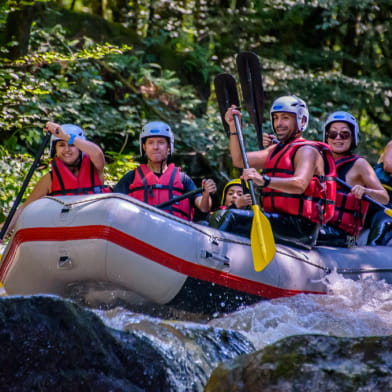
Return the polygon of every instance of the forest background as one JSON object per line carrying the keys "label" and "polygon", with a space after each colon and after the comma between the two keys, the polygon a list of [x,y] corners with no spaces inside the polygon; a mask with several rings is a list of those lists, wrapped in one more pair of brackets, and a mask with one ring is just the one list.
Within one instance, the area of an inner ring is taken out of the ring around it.
{"label": "forest background", "polygon": [[[308,102],[311,118],[306,137],[315,140],[322,140],[322,124],[328,114],[336,110],[348,110],[359,120],[361,131],[361,143],[357,153],[364,155],[374,164],[383,147],[392,137],[391,101],[392,97],[392,0],[258,0],[186,0],[180,1],[76,0],[40,1],[18,0],[8,1],[0,0],[0,182],[0,222],[5,218],[44,139],[43,127],[47,120],[63,123],[76,123],[84,128],[89,139],[99,144],[105,152],[108,164],[106,170],[107,183],[112,185],[139,161],[139,134],[144,123],[153,120],[163,120],[170,124],[175,134],[175,161],[198,181],[204,176],[212,177],[221,185],[229,178],[239,175],[228,158],[228,141],[224,133],[213,86],[214,76],[223,71],[236,75],[235,56],[242,51],[253,51],[259,56],[262,67],[266,106],[263,129],[270,133],[269,108],[273,100],[280,95],[296,94]],[[244,134],[247,150],[257,149],[256,132],[244,112]],[[25,194],[48,169],[49,155],[46,150]]]}

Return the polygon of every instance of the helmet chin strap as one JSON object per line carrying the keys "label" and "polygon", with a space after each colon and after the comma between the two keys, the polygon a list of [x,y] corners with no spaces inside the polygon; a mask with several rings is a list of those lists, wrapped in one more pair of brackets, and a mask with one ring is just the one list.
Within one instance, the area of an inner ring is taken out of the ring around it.
{"label": "helmet chin strap", "polygon": [[[159,170],[159,174],[162,174],[163,172],[163,167],[166,161],[167,164],[167,158],[166,158],[162,160],[161,160],[159,164],[160,165]],[[154,166],[150,164],[151,160],[147,158],[147,165],[151,170],[155,172],[155,168]]]}
{"label": "helmet chin strap", "polygon": [[163,170],[163,166],[164,162],[167,162],[167,158],[163,160],[162,160],[160,164],[160,174],[162,174]]}

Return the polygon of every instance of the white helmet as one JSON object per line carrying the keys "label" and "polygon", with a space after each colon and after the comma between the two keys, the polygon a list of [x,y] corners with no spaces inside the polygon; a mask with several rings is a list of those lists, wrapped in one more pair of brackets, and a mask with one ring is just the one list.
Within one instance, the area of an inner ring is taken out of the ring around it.
{"label": "white helmet", "polygon": [[[69,135],[74,135],[84,140],[86,140],[86,138],[84,132],[82,128],[76,125],[72,124],[62,124],[61,127],[64,133],[68,134]],[[55,155],[55,144],[58,140],[62,140],[60,138],[52,134],[50,142],[50,157],[54,157]]]}
{"label": "white helmet", "polygon": [[[283,96],[276,99],[273,103],[271,107],[270,114],[271,122],[274,133],[275,131],[273,121],[273,113],[278,112],[283,112],[292,113],[296,115],[298,129],[302,132],[306,129],[308,124],[309,118],[309,114],[306,103],[301,99],[293,95],[294,96]],[[305,118],[305,121],[302,120]]]}
{"label": "white helmet", "polygon": [[342,111],[337,111],[329,115],[324,125],[323,134],[323,140],[326,144],[326,135],[329,128],[332,123],[337,122],[344,122],[348,124],[352,132],[352,143],[350,149],[353,149],[357,147],[359,143],[359,127],[357,121],[353,115],[348,112]]}
{"label": "white helmet", "polygon": [[141,156],[144,156],[144,151],[142,146],[147,138],[152,137],[164,137],[168,139],[170,150],[169,155],[173,154],[174,150],[174,136],[169,125],[163,122],[159,121],[153,121],[145,124],[140,135],[139,140],[140,150]]}

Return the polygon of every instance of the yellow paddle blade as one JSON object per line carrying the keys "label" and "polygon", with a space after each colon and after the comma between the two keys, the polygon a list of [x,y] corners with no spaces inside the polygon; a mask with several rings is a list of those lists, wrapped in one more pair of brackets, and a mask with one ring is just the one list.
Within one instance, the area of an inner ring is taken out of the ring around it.
{"label": "yellow paddle blade", "polygon": [[258,205],[251,205],[254,214],[251,231],[251,245],[253,261],[255,271],[261,271],[271,262],[276,252],[276,250],[274,238],[270,223],[268,219],[261,211]]}
{"label": "yellow paddle blade", "polygon": [[392,217],[392,209],[386,208],[384,209],[384,213],[391,217]]}

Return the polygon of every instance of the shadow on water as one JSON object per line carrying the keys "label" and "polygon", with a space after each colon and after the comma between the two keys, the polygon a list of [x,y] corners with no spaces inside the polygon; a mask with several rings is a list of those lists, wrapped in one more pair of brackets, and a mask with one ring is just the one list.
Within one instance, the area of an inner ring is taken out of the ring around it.
{"label": "shadow on water", "polygon": [[262,300],[260,297],[243,293],[211,283],[191,278],[188,278],[184,285],[176,297],[167,304],[158,304],[149,302],[133,293],[112,288],[108,288],[107,285],[87,284],[79,284],[70,286],[66,296],[83,306],[105,310],[112,309],[116,307],[120,307],[133,312],[148,315],[155,318],[206,323],[211,320],[221,317]]}

